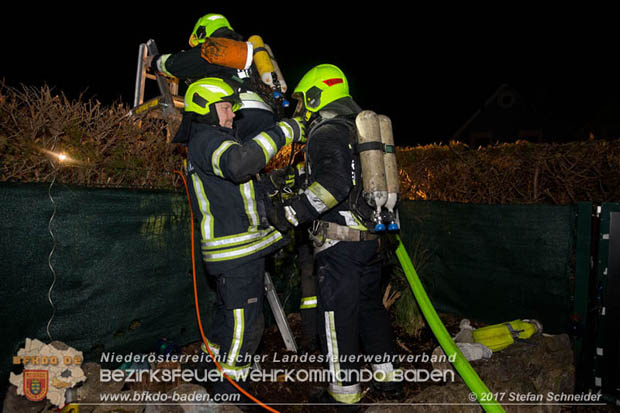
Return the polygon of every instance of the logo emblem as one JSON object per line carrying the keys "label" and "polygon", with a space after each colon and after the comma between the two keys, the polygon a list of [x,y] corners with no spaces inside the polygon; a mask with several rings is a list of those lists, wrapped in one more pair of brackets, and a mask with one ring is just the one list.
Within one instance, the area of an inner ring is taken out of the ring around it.
{"label": "logo emblem", "polygon": [[25,397],[29,400],[34,401],[40,401],[44,399],[48,392],[48,388],[49,378],[47,370],[23,370],[23,388]]}
{"label": "logo emblem", "polygon": [[341,84],[345,82],[344,81],[342,78],[334,78],[330,79],[327,79],[323,81],[328,87],[331,87],[337,84]]}

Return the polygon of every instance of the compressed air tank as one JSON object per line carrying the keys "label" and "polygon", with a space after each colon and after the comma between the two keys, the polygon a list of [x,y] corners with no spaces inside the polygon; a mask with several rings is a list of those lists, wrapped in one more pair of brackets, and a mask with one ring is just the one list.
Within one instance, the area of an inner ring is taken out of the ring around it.
{"label": "compressed air tank", "polygon": [[265,44],[264,46],[268,53],[272,62],[273,67],[278,79],[280,91],[282,93],[286,93],[287,89],[287,85],[283,75],[279,66],[269,45]]}
{"label": "compressed air tank", "polygon": [[274,69],[273,63],[265,46],[262,37],[257,35],[253,35],[248,39],[253,47],[253,57],[256,68],[258,71],[261,79],[264,83],[273,88],[274,86],[274,81],[273,77]]}
{"label": "compressed air tank", "polygon": [[385,225],[381,216],[381,208],[386,204],[388,197],[387,187],[385,173],[383,149],[381,135],[379,119],[376,113],[370,110],[366,110],[359,113],[356,118],[356,124],[358,132],[358,148],[360,155],[363,183],[363,191],[366,202],[375,209],[374,219],[376,223],[375,232],[385,231]]}
{"label": "compressed air tank", "polygon": [[286,99],[284,95],[287,90],[287,86],[286,82],[272,51],[268,44],[264,44],[265,48],[270,56],[274,70],[274,74],[272,74],[273,84],[273,97],[285,108],[289,106],[290,102]]}
{"label": "compressed air tank", "polygon": [[384,115],[378,115],[380,129],[380,133],[383,146],[383,154],[385,173],[387,196],[385,207],[388,211],[389,219],[387,231],[397,231],[398,227],[396,213],[394,209],[398,200],[400,190],[399,185],[399,176],[394,144],[393,132],[391,119]]}
{"label": "compressed air tank", "polygon": [[537,334],[542,334],[543,330],[542,324],[536,320],[515,320],[509,322],[487,326],[473,330],[473,339],[475,343],[480,343],[494,351],[499,351],[504,349],[514,343],[515,339],[527,339]]}

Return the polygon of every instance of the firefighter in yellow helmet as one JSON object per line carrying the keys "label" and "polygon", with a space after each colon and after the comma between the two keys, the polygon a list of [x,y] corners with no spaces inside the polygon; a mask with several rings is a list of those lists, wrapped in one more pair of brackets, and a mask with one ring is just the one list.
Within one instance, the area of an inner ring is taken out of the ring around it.
{"label": "firefighter in yellow helmet", "polygon": [[189,39],[189,43],[191,47],[195,47],[205,42],[205,39],[209,37],[228,34],[237,40],[242,40],[241,36],[235,33],[227,18],[221,14],[213,13],[209,13],[198,19],[193,29]]}
{"label": "firefighter in yellow helmet", "polygon": [[[187,90],[182,124],[172,142],[187,145],[187,171],[191,203],[200,227],[202,256],[207,275],[214,278],[217,290],[216,310],[212,324],[207,331],[210,348],[215,355],[227,355],[219,362],[225,373],[234,380],[243,381],[251,365],[238,360],[246,360],[255,353],[263,334],[263,310],[265,257],[283,246],[287,241],[282,233],[267,224],[260,206],[264,196],[254,177],[284,145],[305,140],[304,126],[298,119],[283,119],[252,138],[241,141],[233,135],[232,129],[240,103],[238,90],[222,79],[206,78],[192,83]],[[211,392],[215,394],[237,393],[236,389],[226,380],[215,382]]]}
{"label": "firefighter in yellow helmet", "polygon": [[[153,57],[150,64],[150,70],[160,72],[168,76],[186,80],[190,82],[207,77],[215,77],[225,79],[230,82],[237,82],[240,89],[240,104],[234,128],[237,137],[242,138],[253,137],[259,132],[271,126],[276,120],[278,116],[273,106],[269,104],[259,95],[257,86],[259,82],[252,60],[252,51],[250,42],[244,42],[243,36],[234,30],[225,16],[215,13],[210,13],[198,18],[189,38],[191,49],[167,54],[163,54]],[[211,39],[224,39],[248,44],[248,56],[243,67],[231,67],[210,62],[202,56],[202,44]]]}
{"label": "firefighter in yellow helmet", "polygon": [[322,64],[311,69],[302,77],[292,96],[298,100],[296,114],[308,122],[308,138],[306,146],[306,165],[307,177],[306,189],[299,195],[275,204],[270,222],[281,231],[311,222],[313,229],[315,268],[318,281],[317,312],[322,349],[326,353],[333,379],[326,390],[311,397],[309,401],[317,403],[336,403],[345,410],[356,410],[362,396],[361,382],[345,378],[344,372],[359,370],[360,366],[358,356],[363,348],[365,354],[378,357],[371,365],[376,377],[381,377],[382,381],[373,381],[373,388],[390,399],[402,398],[402,383],[398,381],[397,366],[392,362],[395,351],[390,320],[381,298],[381,264],[378,253],[379,247],[378,235],[370,232],[363,223],[364,206],[358,202],[362,184],[359,154],[356,150],[356,136],[355,117],[362,110],[350,95],[348,80],[339,68],[330,64]]}

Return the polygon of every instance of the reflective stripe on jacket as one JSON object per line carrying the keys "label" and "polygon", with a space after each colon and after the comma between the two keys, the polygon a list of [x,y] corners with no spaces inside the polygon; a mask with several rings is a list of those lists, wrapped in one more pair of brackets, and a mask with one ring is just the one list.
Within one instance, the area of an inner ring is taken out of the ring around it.
{"label": "reflective stripe on jacket", "polygon": [[201,236],[201,249],[203,259],[209,272],[218,273],[234,267],[245,261],[269,254],[284,245],[286,241],[284,236],[271,226],[261,226],[258,202],[262,201],[262,189],[253,178],[286,142],[281,126],[275,125],[251,139],[247,139],[243,144],[233,138],[231,130],[206,124],[194,123],[188,145],[188,159],[187,172],[189,176],[190,193]]}

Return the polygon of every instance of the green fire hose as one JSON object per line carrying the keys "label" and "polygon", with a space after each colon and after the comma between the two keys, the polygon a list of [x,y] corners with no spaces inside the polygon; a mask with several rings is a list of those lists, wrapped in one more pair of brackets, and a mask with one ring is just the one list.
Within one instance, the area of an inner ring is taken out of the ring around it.
{"label": "green fire hose", "polygon": [[501,405],[495,399],[490,391],[463,355],[452,339],[435,310],[421,282],[406,250],[398,234],[396,237],[399,243],[396,254],[420,308],[437,340],[448,357],[456,353],[455,361],[453,363],[456,370],[463,379],[470,390],[476,395],[476,399],[487,413],[504,413],[505,411]]}

